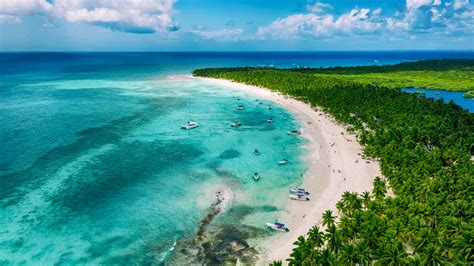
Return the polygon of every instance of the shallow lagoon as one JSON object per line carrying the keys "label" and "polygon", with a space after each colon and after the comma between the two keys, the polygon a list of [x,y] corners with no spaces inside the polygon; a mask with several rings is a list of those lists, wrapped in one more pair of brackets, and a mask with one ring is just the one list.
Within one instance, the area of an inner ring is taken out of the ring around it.
{"label": "shallow lagoon", "polygon": [[422,94],[423,96],[435,99],[441,99],[447,103],[451,101],[463,108],[469,110],[470,112],[474,112],[474,98],[467,98],[463,96],[466,92],[451,91],[441,90],[435,90],[415,88],[406,88],[401,91],[412,93],[419,92],[425,92]]}

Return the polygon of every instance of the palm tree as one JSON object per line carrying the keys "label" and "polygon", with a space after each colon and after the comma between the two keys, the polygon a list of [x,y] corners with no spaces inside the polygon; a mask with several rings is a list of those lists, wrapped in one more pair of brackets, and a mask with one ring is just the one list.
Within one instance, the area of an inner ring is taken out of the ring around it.
{"label": "palm tree", "polygon": [[317,264],[320,265],[336,265],[337,262],[336,257],[332,251],[328,248],[325,248],[320,254],[319,260]]}
{"label": "palm tree", "polygon": [[442,255],[438,247],[437,249],[433,244],[429,244],[425,249],[421,255],[421,259],[422,265],[444,265],[446,261],[446,260]]}
{"label": "palm tree", "polygon": [[340,253],[338,255],[338,262],[345,265],[355,265],[359,263],[357,251],[353,245],[349,244],[343,244],[341,247]]}
{"label": "palm tree", "polygon": [[362,202],[364,206],[365,209],[367,209],[369,202],[370,204],[371,198],[370,193],[367,191],[366,191],[362,193]]}
{"label": "palm tree", "polygon": [[362,241],[356,245],[356,252],[358,260],[360,265],[367,265],[371,264],[372,260],[371,255],[371,251],[369,247],[366,242]]}
{"label": "palm tree", "polygon": [[332,224],[326,229],[326,233],[325,235],[327,242],[327,247],[336,254],[338,253],[341,243],[341,241],[340,232],[339,232],[334,224]]}
{"label": "palm tree", "polygon": [[336,217],[332,215],[332,211],[330,210],[326,210],[323,214],[322,218],[322,222],[323,226],[326,226],[326,228],[330,227],[330,226],[335,224],[335,219]]}
{"label": "palm tree", "polygon": [[324,233],[319,230],[319,227],[315,226],[311,228],[308,234],[308,241],[310,241],[313,246],[317,249],[321,247],[324,243]]}
{"label": "palm tree", "polygon": [[396,241],[395,243],[389,244],[385,246],[382,250],[383,253],[381,255],[377,262],[378,264],[385,265],[404,265],[409,263],[410,261],[409,254],[405,251],[405,247],[401,241]]}
{"label": "palm tree", "polygon": [[379,177],[377,176],[374,181],[373,193],[377,199],[380,199],[384,197],[387,191],[385,182]]}
{"label": "palm tree", "polygon": [[460,256],[466,261],[474,261],[474,231],[472,230],[463,233],[455,238],[454,243],[458,250],[458,254],[456,254]]}

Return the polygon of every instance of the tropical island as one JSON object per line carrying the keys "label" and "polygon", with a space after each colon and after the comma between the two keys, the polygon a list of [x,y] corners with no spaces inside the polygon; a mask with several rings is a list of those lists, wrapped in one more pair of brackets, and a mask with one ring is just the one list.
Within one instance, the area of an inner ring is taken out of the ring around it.
{"label": "tropical island", "polygon": [[[474,263],[473,246],[473,198],[474,114],[454,104],[401,92],[398,88],[409,87],[438,88],[467,91],[472,90],[474,60],[429,60],[385,66],[287,69],[259,68],[218,68],[193,70],[194,76],[226,80],[269,89],[273,92],[288,96],[330,115],[355,135],[358,142],[362,145],[364,158],[375,160],[380,164],[381,175],[373,178],[373,190],[361,193],[348,191],[342,194],[336,205],[337,213],[329,210],[321,214],[321,224],[316,224],[304,235],[299,236],[291,253],[286,255],[287,261],[290,265],[370,264],[374,263],[395,265],[412,263],[417,264],[470,264]],[[272,263],[279,266],[283,261],[279,260]]]}

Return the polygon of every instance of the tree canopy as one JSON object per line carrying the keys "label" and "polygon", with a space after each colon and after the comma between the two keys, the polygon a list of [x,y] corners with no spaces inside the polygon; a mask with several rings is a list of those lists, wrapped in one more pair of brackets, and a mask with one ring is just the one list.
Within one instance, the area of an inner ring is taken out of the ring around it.
{"label": "tree canopy", "polygon": [[[376,263],[381,265],[418,264],[474,264],[474,221],[473,217],[474,173],[474,115],[452,103],[420,97],[382,86],[361,83],[343,78],[338,75],[314,75],[318,70],[282,70],[263,68],[221,68],[194,70],[193,75],[226,79],[267,88],[292,96],[328,112],[339,121],[350,125],[364,149],[364,155],[379,160],[383,177],[375,177],[373,191],[363,193],[345,192],[337,205],[338,213],[326,212],[323,216],[323,225],[312,228],[306,235],[299,238],[288,260],[291,265],[326,265],[336,263],[351,265],[364,265]],[[449,61],[449,67],[460,65],[472,69],[472,60]],[[431,71],[449,68],[441,61],[431,61]],[[417,62],[400,64],[397,68],[420,70]],[[353,68],[334,68],[330,71],[346,71]],[[369,71],[372,67],[361,67],[360,72]]]}

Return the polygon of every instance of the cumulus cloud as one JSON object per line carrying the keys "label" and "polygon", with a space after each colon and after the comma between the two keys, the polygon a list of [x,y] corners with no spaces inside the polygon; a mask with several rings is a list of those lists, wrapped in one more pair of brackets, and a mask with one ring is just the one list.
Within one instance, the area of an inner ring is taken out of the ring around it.
{"label": "cumulus cloud", "polygon": [[243,34],[244,32],[245,31],[239,28],[234,29],[230,29],[224,28],[225,29],[213,30],[200,29],[192,30],[187,31],[195,35],[204,39],[210,39],[227,41],[232,40],[241,40],[246,38]]}
{"label": "cumulus cloud", "polygon": [[406,0],[406,10],[401,16],[397,17],[387,18],[387,29],[397,32],[403,32],[413,34],[420,33],[449,34],[462,32],[466,34],[474,34],[474,25],[473,8],[468,0],[456,0],[452,1],[434,0]]}
{"label": "cumulus cloud", "polygon": [[442,34],[447,35],[457,33],[474,35],[474,10],[472,4],[467,0],[406,0],[404,9],[398,11],[390,16],[383,16],[381,8],[370,9],[357,7],[339,16],[334,15],[329,12],[332,6],[319,2],[307,6],[308,13],[291,15],[283,18],[279,18],[266,26],[260,27],[256,35],[261,39],[284,39],[313,37],[342,36],[372,34],[387,34],[385,33],[404,35],[408,38],[414,34],[425,33]]}
{"label": "cumulus cloud", "polygon": [[172,16],[174,12],[173,7],[175,0],[117,0],[113,1],[103,0],[90,1],[86,0],[0,0],[0,22],[5,22],[8,20],[14,22],[20,22],[22,17],[33,15],[42,15],[51,18],[55,18],[64,19],[70,22],[81,22],[104,27],[114,30],[136,33],[151,33],[159,31],[177,30],[177,26],[173,20]]}
{"label": "cumulus cloud", "polygon": [[316,37],[334,35],[341,35],[364,34],[373,33],[381,30],[383,24],[374,19],[381,13],[381,9],[371,13],[369,9],[357,7],[348,12],[336,17],[330,14],[302,14],[292,15],[282,19],[278,19],[267,26],[259,28],[257,34],[260,38],[295,38],[305,36],[311,36]]}
{"label": "cumulus cloud", "polygon": [[333,9],[333,6],[329,4],[320,2],[319,1],[313,4],[308,4],[306,7],[308,11],[315,13],[321,13],[325,12],[330,9]]}

